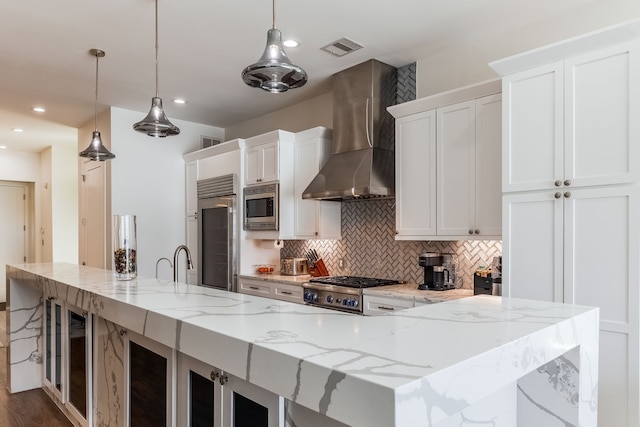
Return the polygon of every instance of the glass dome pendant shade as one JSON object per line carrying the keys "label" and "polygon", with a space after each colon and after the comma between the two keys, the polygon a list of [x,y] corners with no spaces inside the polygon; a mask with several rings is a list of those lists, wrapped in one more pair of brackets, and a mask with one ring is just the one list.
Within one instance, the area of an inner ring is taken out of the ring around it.
{"label": "glass dome pendant shade", "polygon": [[105,52],[98,49],[92,49],[88,52],[92,55],[96,57],[96,79],[95,102],[95,106],[94,110],[95,114],[95,129],[93,132],[91,141],[86,149],[79,153],[79,156],[95,161],[103,161],[112,159],[116,157],[115,154],[111,153],[104,145],[101,139],[101,135],[97,128],[97,110],[98,88],[98,58],[105,56]]}
{"label": "glass dome pendant shade", "polygon": [[245,83],[252,87],[258,87],[266,91],[273,93],[279,93],[287,91],[287,90],[304,86],[308,80],[306,72],[301,68],[291,63],[283,49],[281,31],[275,28],[275,0],[273,1],[273,28],[267,31],[267,41],[265,49],[259,60],[255,63],[245,68],[242,72],[242,78]]}
{"label": "glass dome pendant shade", "polygon": [[158,60],[158,0],[155,0],[155,48],[156,70],[156,94],[152,99],[151,109],[145,118],[133,125],[133,129],[139,132],[145,133],[149,136],[154,137],[163,137],[177,135],[180,133],[180,129],[169,121],[163,109],[162,100],[159,96]]}

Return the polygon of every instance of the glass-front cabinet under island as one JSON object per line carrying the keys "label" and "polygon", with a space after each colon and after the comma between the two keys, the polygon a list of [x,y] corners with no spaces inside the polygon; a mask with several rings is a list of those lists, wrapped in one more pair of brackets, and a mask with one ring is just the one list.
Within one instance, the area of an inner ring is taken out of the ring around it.
{"label": "glass-front cabinet under island", "polygon": [[[10,392],[52,387],[68,368],[71,381],[85,382],[88,391],[86,405],[65,392],[48,394],[72,420],[66,401],[73,401],[76,409],[86,408],[86,425],[141,426],[137,413],[156,416],[153,426],[165,426],[365,427],[485,425],[488,419],[497,427],[553,425],[559,418],[570,425],[597,426],[598,309],[588,307],[487,296],[477,296],[407,309],[382,316],[369,317],[254,296],[142,277],[123,283],[114,280],[112,271],[63,263],[44,263],[7,266],[7,387]],[[84,335],[89,363],[67,365],[63,355],[60,376],[56,373],[56,352],[43,354],[43,349],[56,350],[56,334],[71,342]],[[62,320],[58,331],[57,314]]]}

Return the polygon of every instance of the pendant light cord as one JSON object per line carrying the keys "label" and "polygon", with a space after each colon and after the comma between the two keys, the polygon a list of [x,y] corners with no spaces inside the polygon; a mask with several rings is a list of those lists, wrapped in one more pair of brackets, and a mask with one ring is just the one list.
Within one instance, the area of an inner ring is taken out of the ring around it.
{"label": "pendant light cord", "polygon": [[272,28],[274,29],[276,28],[276,24],[275,7],[275,0],[272,0]]}
{"label": "pendant light cord", "polygon": [[159,85],[158,70],[159,66],[158,53],[159,48],[158,41],[158,0],[156,0],[155,3],[155,51],[156,73],[156,97],[159,97]]}
{"label": "pendant light cord", "polygon": [[95,122],[95,131],[97,131],[98,130],[97,125],[97,114],[98,94],[98,71],[99,53],[97,52],[95,53],[96,59],[96,80],[94,109],[94,113],[95,117],[94,116]]}

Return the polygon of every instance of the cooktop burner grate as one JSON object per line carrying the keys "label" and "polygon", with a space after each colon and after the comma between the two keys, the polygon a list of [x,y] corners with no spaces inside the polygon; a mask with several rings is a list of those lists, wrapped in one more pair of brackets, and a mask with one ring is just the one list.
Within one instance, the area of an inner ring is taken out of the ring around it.
{"label": "cooktop burner grate", "polygon": [[391,279],[384,279],[350,276],[330,276],[328,277],[317,277],[310,279],[310,283],[319,283],[340,286],[355,288],[365,288],[397,284],[401,282]]}

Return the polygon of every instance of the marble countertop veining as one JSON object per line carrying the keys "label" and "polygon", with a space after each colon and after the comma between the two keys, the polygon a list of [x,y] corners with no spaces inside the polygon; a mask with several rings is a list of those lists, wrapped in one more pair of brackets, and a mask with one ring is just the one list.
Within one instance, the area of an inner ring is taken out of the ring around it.
{"label": "marble countertop veining", "polygon": [[[313,410],[352,426],[431,426],[487,396],[573,348],[597,349],[598,310],[589,307],[487,296],[476,296],[404,310],[385,316],[365,317],[298,304],[143,277],[127,282],[116,281],[111,271],[63,263],[40,263],[7,266],[7,276],[19,283],[56,297],[273,392]],[[592,386],[580,382],[580,399],[587,401]]]}

